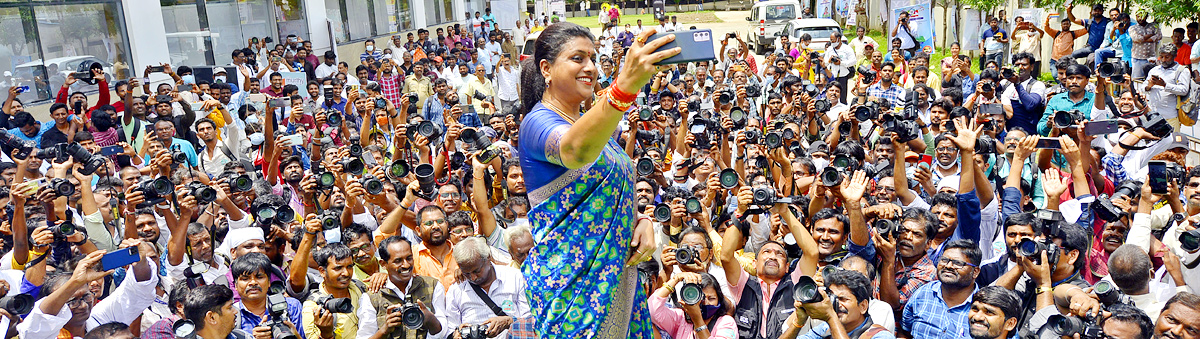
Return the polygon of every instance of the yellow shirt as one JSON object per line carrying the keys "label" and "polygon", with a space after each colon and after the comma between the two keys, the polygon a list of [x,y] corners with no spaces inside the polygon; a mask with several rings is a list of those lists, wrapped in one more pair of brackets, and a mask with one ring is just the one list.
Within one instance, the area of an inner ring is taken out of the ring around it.
{"label": "yellow shirt", "polygon": [[[357,336],[359,320],[356,311],[348,313],[340,314],[335,313],[334,339],[353,339]],[[303,302],[302,313],[302,322],[306,338],[321,338],[319,329],[315,324],[315,313],[318,306],[315,302],[310,299]],[[349,298],[355,311],[359,308],[359,301],[363,291],[358,288],[357,284],[352,283],[349,288],[350,296]],[[319,287],[321,292],[325,291],[325,284],[322,282]]]}
{"label": "yellow shirt", "polygon": [[423,77],[419,80],[417,80],[416,76],[408,76],[404,81],[404,85],[405,93],[414,92],[418,94],[418,101],[417,105],[418,109],[423,109],[425,100],[433,94],[430,77]]}

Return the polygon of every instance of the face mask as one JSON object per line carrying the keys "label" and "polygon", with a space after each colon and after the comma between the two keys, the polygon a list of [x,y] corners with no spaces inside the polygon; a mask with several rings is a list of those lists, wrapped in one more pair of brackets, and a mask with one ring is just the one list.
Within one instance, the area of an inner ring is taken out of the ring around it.
{"label": "face mask", "polygon": [[815,158],[813,158],[812,161],[816,169],[815,173],[819,173],[823,171],[825,167],[827,167],[829,162],[827,159]]}
{"label": "face mask", "polygon": [[529,225],[528,218],[517,218],[511,223],[510,223],[509,227],[520,226],[525,225],[523,226],[527,226]]}
{"label": "face mask", "polygon": [[940,161],[935,161],[934,163],[940,168],[944,170],[948,170],[953,168],[959,163],[960,159],[955,159],[954,161],[947,165],[943,165]]}
{"label": "face mask", "polygon": [[720,309],[720,305],[702,305],[701,309],[703,317],[707,319],[714,317]]}
{"label": "face mask", "polygon": [[763,83],[769,85],[773,83],[774,81],[774,77],[772,76],[768,76],[764,77]]}
{"label": "face mask", "polygon": [[250,141],[253,145],[260,145],[265,141],[264,136],[264,134],[260,132],[256,133],[251,133],[248,137]]}
{"label": "face mask", "polygon": [[327,243],[340,243],[342,239],[341,238],[341,227],[329,230],[325,230],[324,233]]}
{"label": "face mask", "polygon": [[181,76],[182,81],[186,84],[195,84],[195,80],[193,75],[183,75],[185,76]]}
{"label": "face mask", "polygon": [[376,123],[380,126],[385,126],[389,125],[389,122],[387,117],[376,117]]}
{"label": "face mask", "polygon": [[374,50],[374,46],[367,46],[366,49],[366,51],[371,52]]}
{"label": "face mask", "polygon": [[217,83],[224,83],[226,80],[226,76],[215,76],[213,80]]}
{"label": "face mask", "polygon": [[384,56],[383,57],[387,59],[391,59],[392,58],[392,54],[384,54]]}
{"label": "face mask", "polygon": [[249,124],[255,123],[259,123],[259,119],[256,114],[252,114],[248,116],[247,116],[245,120],[246,123]]}

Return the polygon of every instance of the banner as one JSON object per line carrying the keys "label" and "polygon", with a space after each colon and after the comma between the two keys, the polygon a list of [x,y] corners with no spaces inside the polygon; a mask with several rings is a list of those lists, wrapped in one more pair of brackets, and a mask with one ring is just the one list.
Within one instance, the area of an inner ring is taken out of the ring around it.
{"label": "banner", "polygon": [[[892,27],[889,28],[889,33],[894,26],[898,23],[899,13],[904,12],[909,13],[909,25],[917,43],[925,53],[932,55],[934,48],[934,38],[932,6],[929,2],[900,7],[894,7],[890,20]],[[890,46],[891,41],[884,41],[880,44],[886,44]],[[894,0],[893,4],[898,3]]]}
{"label": "banner", "polygon": [[837,0],[835,3],[835,10],[838,16],[842,18],[848,18],[856,6],[858,1],[856,0]]}
{"label": "banner", "polygon": [[979,45],[981,30],[981,20],[979,10],[971,9],[965,9],[961,21],[962,30],[961,35],[962,38],[960,44],[962,51],[970,51],[979,50]]}
{"label": "banner", "polygon": [[305,90],[307,83],[306,72],[277,72],[281,74],[284,81],[284,85],[296,85],[300,89],[299,93],[302,97],[307,98],[309,97],[308,91]]}
{"label": "banner", "polygon": [[816,18],[823,18],[830,19],[832,18],[832,14],[833,0],[818,0],[816,7]]}
{"label": "banner", "polygon": [[1040,26],[1044,17],[1045,13],[1044,9],[1038,8],[1023,8],[1021,9],[1017,9],[1015,13],[1017,17],[1021,17],[1027,22],[1031,22],[1035,24]]}

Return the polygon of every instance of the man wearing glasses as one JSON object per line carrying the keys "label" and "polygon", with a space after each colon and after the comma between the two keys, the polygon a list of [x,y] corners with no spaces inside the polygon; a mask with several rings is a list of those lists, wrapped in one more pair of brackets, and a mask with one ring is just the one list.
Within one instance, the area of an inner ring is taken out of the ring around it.
{"label": "man wearing glasses", "polygon": [[[1044,241],[1049,241],[1053,247],[1057,247],[1056,251],[1039,250],[1040,258],[1025,257],[1017,253],[1017,265],[999,278],[992,284],[1016,291],[1021,296],[1022,308],[1017,328],[1022,335],[1036,331],[1038,327],[1030,328],[1030,318],[1036,318],[1033,313],[1053,305],[1053,291],[1056,287],[1064,285],[1074,285],[1080,288],[1091,287],[1080,272],[1086,263],[1085,257],[1091,241],[1089,231],[1079,224],[1060,221],[1050,227],[1052,232],[1044,235]],[[1057,258],[1049,257],[1056,254]]]}
{"label": "man wearing glasses", "polygon": [[978,266],[982,259],[982,254],[976,243],[970,240],[956,240],[948,243],[937,264],[937,280],[924,285],[915,291],[904,306],[899,329],[899,337],[918,338],[963,338],[969,336],[969,324],[967,318],[972,300],[972,295],[978,290],[975,279],[979,272]]}

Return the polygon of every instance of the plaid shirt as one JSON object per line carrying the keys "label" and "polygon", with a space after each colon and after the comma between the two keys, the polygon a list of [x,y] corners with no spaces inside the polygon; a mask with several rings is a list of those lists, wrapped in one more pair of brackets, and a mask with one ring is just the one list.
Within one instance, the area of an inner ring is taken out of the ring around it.
{"label": "plaid shirt", "polygon": [[[904,305],[903,314],[899,327],[910,333],[912,338],[931,339],[953,339],[969,337],[968,313],[973,300],[973,294],[961,304],[953,306],[946,305],[941,293],[941,282],[936,280],[918,288]],[[973,286],[974,290],[978,291],[978,286]]]}
{"label": "plaid shirt", "polygon": [[901,258],[897,257],[896,266],[901,268],[896,272],[897,285],[897,289],[899,293],[899,302],[904,305],[917,289],[931,281],[936,280],[936,265],[927,254],[911,266],[905,267]]}
{"label": "plaid shirt", "polygon": [[508,331],[508,339],[537,339],[538,337],[535,331],[536,325],[534,318],[530,317],[528,318],[519,318],[514,320]]}
{"label": "plaid shirt", "polygon": [[150,339],[172,339],[176,338],[172,328],[174,322],[180,319],[177,315],[172,315],[155,323],[148,328],[142,331],[141,338]]}
{"label": "plaid shirt", "polygon": [[868,87],[867,92],[868,97],[874,97],[888,100],[894,107],[899,107],[903,104],[902,99],[904,95],[904,89],[897,84],[894,83],[890,85],[888,89],[883,89],[880,83],[876,81],[876,83]]}
{"label": "plaid shirt", "polygon": [[380,74],[378,81],[381,88],[381,92],[386,99],[394,105],[400,103],[401,95],[402,76],[395,72],[392,77],[385,77]]}

